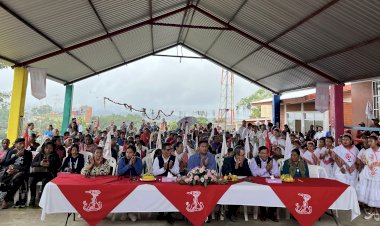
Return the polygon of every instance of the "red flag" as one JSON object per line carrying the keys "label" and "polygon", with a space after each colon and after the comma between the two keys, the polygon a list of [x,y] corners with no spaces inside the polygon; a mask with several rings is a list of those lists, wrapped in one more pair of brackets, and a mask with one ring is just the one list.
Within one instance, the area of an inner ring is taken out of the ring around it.
{"label": "red flag", "polygon": [[23,137],[25,140],[25,149],[27,149],[29,145],[29,140],[28,127],[26,127],[24,132]]}
{"label": "red flag", "polygon": [[265,140],[265,146],[267,147],[268,151],[268,156],[271,156],[271,144],[269,136],[269,131],[268,130],[266,131],[267,133]]}

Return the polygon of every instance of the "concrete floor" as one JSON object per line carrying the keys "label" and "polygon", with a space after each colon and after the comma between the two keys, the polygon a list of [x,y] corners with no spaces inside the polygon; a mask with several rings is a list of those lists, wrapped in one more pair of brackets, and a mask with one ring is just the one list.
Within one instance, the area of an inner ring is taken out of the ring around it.
{"label": "concrete floor", "polygon": [[[45,221],[40,221],[41,209],[35,208],[29,208],[19,209],[12,208],[4,210],[0,210],[0,226],[34,226],[38,225],[55,226],[64,226],[66,218],[66,214],[52,214],[47,216]],[[250,215],[250,220],[247,222],[244,221],[243,216],[239,216],[238,222],[234,223],[227,220],[223,221],[213,221],[209,224],[203,224],[206,225],[212,226],[231,225],[261,225],[259,226],[274,225],[282,226],[289,225],[300,225],[293,220],[289,220],[281,219],[279,223],[275,223],[269,220],[265,222],[254,220],[252,215]],[[108,218],[103,220],[98,226],[107,225],[126,225],[153,226],[151,225],[163,226],[170,225],[164,221],[157,221],[154,214],[149,220],[146,214],[142,214],[142,219],[136,222],[132,222],[128,220],[123,222],[119,220],[120,215],[117,216],[117,220],[113,222]],[[379,226],[380,223],[373,220],[364,220],[363,215],[358,217],[352,222],[350,222],[350,211],[339,211],[339,217],[338,219],[341,226],[359,225],[374,226]],[[334,221],[331,217],[324,215],[321,219],[313,225],[319,226],[336,225]],[[88,224],[82,219],[77,219],[73,222],[72,216],[69,220],[69,226],[84,226]],[[177,220],[174,225],[192,225],[182,220]],[[175,213],[175,217],[179,219],[181,216]]]}

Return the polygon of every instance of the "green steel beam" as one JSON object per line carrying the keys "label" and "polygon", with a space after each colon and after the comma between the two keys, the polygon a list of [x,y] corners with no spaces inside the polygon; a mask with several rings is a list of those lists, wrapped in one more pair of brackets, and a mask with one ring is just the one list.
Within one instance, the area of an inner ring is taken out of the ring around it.
{"label": "green steel beam", "polygon": [[61,132],[62,137],[65,131],[66,132],[70,122],[72,107],[73,91],[74,89],[73,85],[68,85],[66,86],[65,97],[63,114],[63,118]]}

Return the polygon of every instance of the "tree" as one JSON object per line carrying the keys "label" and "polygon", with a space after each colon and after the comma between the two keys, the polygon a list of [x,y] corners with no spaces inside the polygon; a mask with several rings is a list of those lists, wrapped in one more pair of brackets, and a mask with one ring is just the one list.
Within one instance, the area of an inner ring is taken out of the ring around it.
{"label": "tree", "polygon": [[46,105],[38,106],[36,106],[31,109],[31,113],[34,115],[38,115],[47,114],[51,113],[53,110],[52,106],[51,106],[47,104]]}
{"label": "tree", "polygon": [[199,124],[199,123],[203,125],[204,126],[206,126],[208,122],[208,119],[205,117],[197,117],[196,123]]}
{"label": "tree", "polygon": [[11,96],[10,93],[6,92],[0,92],[0,140],[4,138],[5,138],[8,124],[9,110],[9,101]]}
{"label": "tree", "polygon": [[261,115],[261,108],[258,106],[251,107],[251,102],[258,101],[268,98],[269,98],[273,95],[271,93],[266,90],[262,89],[258,89],[256,92],[251,95],[247,97],[242,98],[238,103],[237,105],[238,107],[245,106],[249,108],[251,108],[251,113],[250,117],[253,118],[259,118]]}

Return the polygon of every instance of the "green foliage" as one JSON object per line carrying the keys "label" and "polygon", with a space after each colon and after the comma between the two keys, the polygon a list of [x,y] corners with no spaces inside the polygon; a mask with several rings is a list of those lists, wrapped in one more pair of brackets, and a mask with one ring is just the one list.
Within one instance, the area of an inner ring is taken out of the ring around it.
{"label": "green foliage", "polygon": [[7,126],[9,114],[10,96],[11,96],[10,93],[6,92],[0,92],[0,140],[5,137],[6,137]]}
{"label": "green foliage", "polygon": [[45,104],[47,105],[37,106],[36,106],[31,109],[31,113],[34,115],[39,115],[48,114],[52,112],[53,110],[52,106]]}
{"label": "green foliage", "polygon": [[173,122],[169,122],[168,125],[168,130],[172,131],[170,130],[176,130],[178,126],[177,123],[177,121],[171,121]]}
{"label": "green foliage", "polygon": [[[138,129],[141,125],[142,119],[143,119],[141,115],[133,114],[123,115],[113,114],[111,115],[107,115],[99,116],[100,126],[103,129],[110,125],[112,121],[114,121],[114,125],[116,125],[119,127],[121,126],[124,121],[128,126],[130,122],[134,122],[135,125]],[[91,121],[95,121],[95,126],[98,119],[98,116],[93,116]]]}
{"label": "green foliage", "polygon": [[199,124],[199,123],[203,125],[204,126],[206,126],[208,122],[208,119],[205,117],[197,117],[196,123]]}
{"label": "green foliage", "polygon": [[273,95],[271,93],[263,89],[258,89],[256,92],[251,95],[247,97],[242,98],[238,103],[237,106],[250,106],[251,107],[251,113],[250,116],[252,118],[257,118],[261,117],[261,108],[258,106],[254,106],[252,107],[249,105],[252,103],[250,102],[258,101],[269,98]]}

